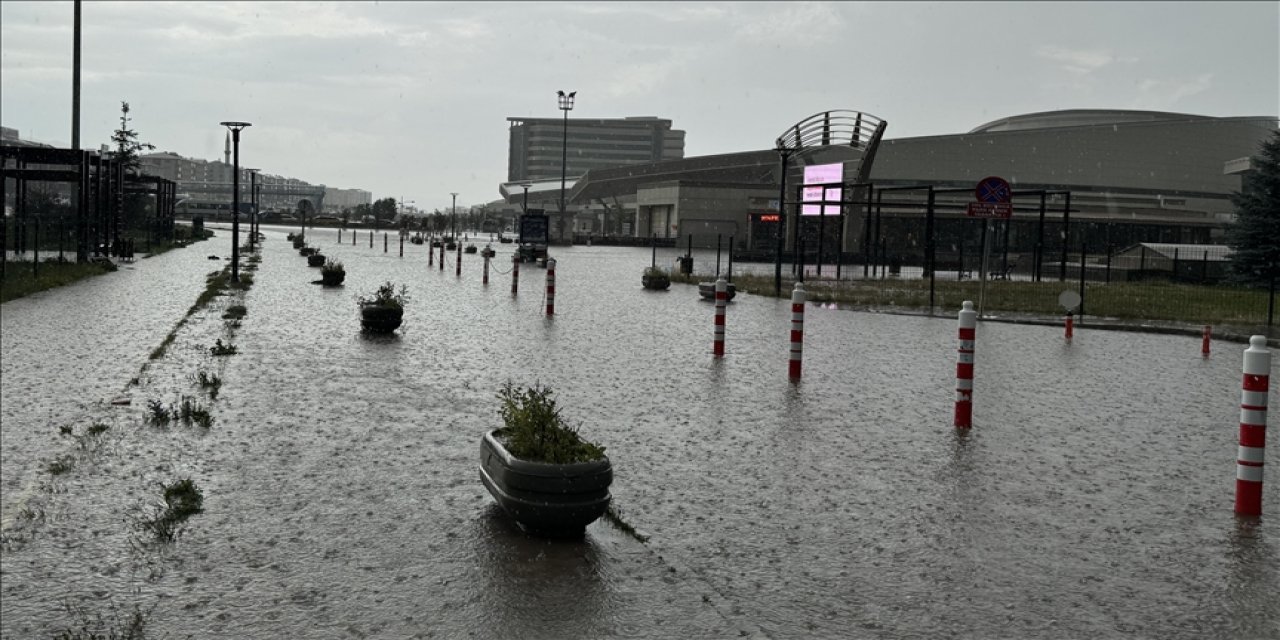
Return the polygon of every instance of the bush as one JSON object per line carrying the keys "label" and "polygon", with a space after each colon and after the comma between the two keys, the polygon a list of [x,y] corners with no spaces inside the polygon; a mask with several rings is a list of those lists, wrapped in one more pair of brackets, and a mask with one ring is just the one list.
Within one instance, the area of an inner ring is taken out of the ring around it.
{"label": "bush", "polygon": [[368,306],[376,306],[402,309],[409,299],[406,285],[401,285],[398,292],[390,281],[389,281],[381,285],[375,293],[369,296],[359,296],[358,301],[359,305],[363,307]]}
{"label": "bush", "polygon": [[603,458],[605,449],[580,437],[576,430],[564,424],[555,402],[551,397],[553,390],[536,384],[529,388],[515,387],[508,381],[497,395],[502,403],[500,413],[505,426],[496,433],[508,451],[515,457],[530,461],[559,464],[593,461]]}

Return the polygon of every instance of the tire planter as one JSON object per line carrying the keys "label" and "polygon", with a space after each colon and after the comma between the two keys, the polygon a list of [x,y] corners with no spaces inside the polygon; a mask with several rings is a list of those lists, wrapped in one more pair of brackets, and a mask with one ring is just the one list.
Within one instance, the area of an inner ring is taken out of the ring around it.
{"label": "tire planter", "polygon": [[322,284],[325,286],[336,286],[342,284],[345,278],[345,271],[322,271]]}
{"label": "tire planter", "polygon": [[317,249],[313,247],[303,247],[299,249],[299,254],[305,257],[309,257],[312,255],[317,253]]}
{"label": "tire planter", "polygon": [[312,253],[311,255],[307,256],[308,260],[308,265],[311,267],[322,267],[324,264],[326,259],[324,255],[319,253]]}
{"label": "tire planter", "polygon": [[[699,293],[702,298],[715,301],[715,282],[703,282],[699,284]],[[727,300],[733,300],[736,294],[736,288],[733,282],[729,282],[727,288]]]}
{"label": "tire planter", "polygon": [[611,499],[609,488],[613,477],[611,465],[607,457],[597,461],[563,464],[540,463],[516,458],[506,450],[498,436],[499,430],[492,430],[481,438],[479,471],[482,481],[500,506],[525,529],[533,533],[554,536],[580,535],[587,525],[596,520],[606,512]]}
{"label": "tire planter", "polygon": [[670,285],[669,275],[663,274],[661,275],[642,275],[642,284],[645,289],[654,290],[667,290]]}
{"label": "tire planter", "polygon": [[403,312],[402,308],[371,305],[361,306],[361,323],[363,331],[371,333],[385,334],[394,332],[402,323]]}

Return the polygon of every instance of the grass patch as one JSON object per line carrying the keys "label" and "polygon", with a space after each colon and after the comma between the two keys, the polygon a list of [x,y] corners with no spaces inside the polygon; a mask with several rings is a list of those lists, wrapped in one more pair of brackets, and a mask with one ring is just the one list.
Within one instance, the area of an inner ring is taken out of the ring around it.
{"label": "grass patch", "polygon": [[211,356],[226,356],[238,354],[238,350],[234,345],[229,343],[225,344],[219,339],[217,339],[215,344],[210,349]]}
{"label": "grass patch", "polygon": [[20,262],[10,262],[6,264],[4,277],[0,284],[0,302],[5,302],[38,292],[69,284],[87,278],[115,271],[115,265],[107,261],[81,263],[67,262],[40,263],[38,276],[33,276],[30,263]]}
{"label": "grass patch", "polygon": [[237,320],[241,319],[247,315],[247,308],[243,305],[232,305],[226,309],[222,317],[224,319],[230,319]]}
{"label": "grass patch", "polygon": [[144,516],[136,520],[135,524],[139,529],[149,533],[158,540],[164,542],[172,542],[180,536],[183,525],[190,516],[203,512],[203,492],[189,477],[167,484],[161,484],[162,494],[165,503],[163,507],[155,506]]}
{"label": "grass patch", "polygon": [[73,456],[67,455],[62,455],[46,465],[46,471],[52,475],[56,476],[64,474],[72,470],[75,466],[76,460]]}
{"label": "grass patch", "polygon": [[206,391],[211,399],[216,399],[222,384],[221,378],[215,374],[211,374],[202,370],[191,376],[191,380],[201,388]]}
{"label": "grass patch", "polygon": [[625,521],[620,512],[616,509],[614,505],[610,504],[604,515],[605,520],[617,529],[622,532],[642,543],[647,543],[650,537],[643,535],[636,531],[632,525]]}
{"label": "grass patch", "polygon": [[145,630],[150,611],[144,611],[139,607],[135,606],[134,610],[122,620],[113,605],[109,620],[99,613],[91,617],[83,607],[71,604],[68,600],[64,605],[66,612],[74,621],[71,626],[66,628],[54,636],[54,640],[145,640],[146,636]]}
{"label": "grass patch", "polygon": [[[1106,283],[1085,281],[1084,310],[1088,316],[1136,320],[1152,320],[1207,324],[1260,324],[1266,321],[1268,294],[1267,290],[1227,285],[1210,286],[1159,282],[1121,282]],[[890,279],[873,280],[805,280],[808,301],[837,303],[858,308],[885,310],[900,309],[925,310],[929,308],[929,280]],[[988,281],[984,302],[984,312],[1022,313],[1055,316],[1064,313],[1057,300],[1064,290],[1079,291],[1079,281],[1049,282]],[[939,312],[958,309],[964,300],[978,301],[981,286],[979,281],[935,280],[934,310]],[[774,296],[774,278],[766,275],[735,275],[734,282],[738,291],[763,296]],[[673,273],[669,276],[673,282],[696,284],[707,280],[711,276]],[[791,296],[794,279],[783,279],[782,297]]]}
{"label": "grass patch", "polygon": [[164,403],[158,400],[149,400],[147,404],[147,410],[144,416],[144,420],[148,425],[160,428],[165,428],[169,425],[173,418],[171,413]]}
{"label": "grass patch", "polygon": [[185,425],[189,426],[194,425],[207,429],[212,426],[213,419],[206,407],[187,396],[184,396],[180,404],[174,411],[175,417]]}

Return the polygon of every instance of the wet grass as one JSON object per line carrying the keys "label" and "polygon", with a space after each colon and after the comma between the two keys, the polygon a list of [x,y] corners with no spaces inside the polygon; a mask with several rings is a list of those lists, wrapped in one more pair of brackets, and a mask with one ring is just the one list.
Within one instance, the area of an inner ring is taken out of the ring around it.
{"label": "wet grass", "polygon": [[158,400],[149,400],[147,403],[147,410],[144,416],[144,422],[151,426],[159,428],[167,428],[173,418],[172,414],[166,405],[162,402]]}
{"label": "wet grass", "polygon": [[207,429],[211,427],[213,423],[212,415],[205,406],[188,396],[183,396],[180,402],[175,406],[171,407],[158,400],[148,400],[148,408],[143,420],[149,425],[160,428],[167,428],[172,422],[179,422],[186,426],[196,426]]}
{"label": "wet grass", "polygon": [[217,339],[215,345],[211,346],[210,351],[211,355],[216,357],[234,355],[238,353],[238,349],[233,344],[229,343],[224,344],[221,339]]}
{"label": "wet grass", "polygon": [[[1206,324],[1245,324],[1265,322],[1268,297],[1266,290],[1223,285],[1207,286],[1161,282],[1109,283],[1085,282],[1084,309],[1089,316],[1136,320],[1154,320]],[[898,309],[924,311],[929,309],[929,282],[925,280],[888,279],[835,281],[810,279],[804,282],[808,302],[830,302],[860,308],[887,310]],[[988,282],[984,302],[984,312],[1006,312],[1056,316],[1063,315],[1057,299],[1064,290],[1079,291],[1079,281],[1062,282]],[[963,300],[979,301],[980,285],[979,281],[935,280],[934,311],[957,310]],[[733,278],[738,291],[756,295],[774,296],[773,276],[741,275]],[[673,282],[692,284],[707,281],[711,276],[674,274],[670,276]],[[790,297],[794,284],[794,279],[783,279],[782,297]]]}
{"label": "wet grass", "polygon": [[213,418],[209,411],[203,405],[189,397],[184,396],[178,407],[174,412],[177,419],[187,426],[195,425],[207,429],[211,427],[213,423]]}
{"label": "wet grass", "polygon": [[611,503],[604,515],[604,519],[615,528],[642,543],[647,543],[650,537],[639,533],[630,523],[626,522],[619,510]]}
{"label": "wet grass", "polygon": [[217,374],[211,374],[201,370],[191,376],[191,380],[207,393],[211,400],[216,399],[223,381]]}
{"label": "wet grass", "polygon": [[67,473],[75,467],[76,461],[75,457],[70,455],[62,455],[46,465],[45,469],[50,475],[57,476]]}
{"label": "wet grass", "polygon": [[135,526],[141,530],[150,534],[157,540],[164,542],[172,542],[180,536],[184,524],[191,516],[203,512],[203,492],[191,478],[185,478],[169,484],[161,484],[164,507],[155,506],[147,513],[135,521]]}
{"label": "wet grass", "polygon": [[116,271],[115,266],[108,261],[79,263],[71,262],[41,262],[38,268],[38,275],[33,275],[31,263],[27,262],[10,262],[6,264],[3,280],[0,280],[0,303],[19,298],[42,291],[62,286],[84,279]]}
{"label": "wet grass", "polygon": [[68,616],[73,619],[72,625],[53,636],[53,640],[145,640],[146,636],[145,630],[151,610],[144,611],[138,606],[122,620],[114,605],[111,606],[110,620],[100,613],[90,616],[84,607],[67,602],[63,604]]}
{"label": "wet grass", "polygon": [[244,318],[247,314],[247,308],[243,305],[232,305],[225,310],[222,316],[223,320],[227,319],[238,320]]}

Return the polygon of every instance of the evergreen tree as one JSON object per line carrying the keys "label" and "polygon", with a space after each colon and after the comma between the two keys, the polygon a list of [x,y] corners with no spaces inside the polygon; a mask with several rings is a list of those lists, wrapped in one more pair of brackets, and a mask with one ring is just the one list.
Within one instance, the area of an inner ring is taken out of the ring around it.
{"label": "evergreen tree", "polygon": [[117,146],[115,157],[123,160],[126,171],[133,175],[138,175],[140,165],[139,152],[143,150],[151,150],[156,147],[149,143],[139,142],[137,132],[129,128],[129,115],[130,108],[127,102],[122,101],[121,127],[115,131],[111,139]]}
{"label": "evergreen tree", "polygon": [[1236,210],[1236,221],[1228,228],[1227,239],[1233,250],[1231,270],[1237,280],[1252,283],[1265,283],[1278,274],[1277,267],[1280,262],[1280,129],[1260,146],[1260,153],[1252,158],[1252,170],[1243,175],[1241,191],[1233,193],[1231,198]]}
{"label": "evergreen tree", "polygon": [[[155,149],[154,145],[138,141],[138,133],[129,128],[129,103],[122,101],[122,111],[120,128],[113,133],[112,140],[116,145],[115,159],[122,160],[126,174],[136,176],[140,174],[140,166],[139,151]],[[141,229],[147,214],[150,197],[139,193],[126,193],[124,201],[124,209],[126,225]]]}

